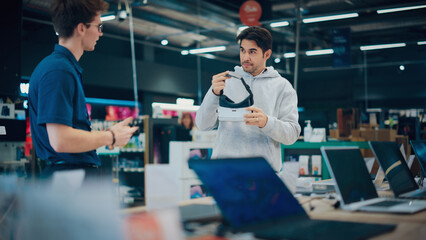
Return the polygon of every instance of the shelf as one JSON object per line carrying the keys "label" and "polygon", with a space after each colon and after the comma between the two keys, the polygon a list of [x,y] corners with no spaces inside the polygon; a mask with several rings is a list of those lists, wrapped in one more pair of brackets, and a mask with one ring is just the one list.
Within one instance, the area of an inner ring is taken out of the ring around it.
{"label": "shelf", "polygon": [[141,148],[120,148],[121,153],[129,152],[140,153],[144,153],[145,150]]}
{"label": "shelf", "polygon": [[356,146],[362,149],[370,149],[368,142],[361,142],[339,141],[317,142],[308,142],[298,141],[291,145],[285,145],[281,144],[282,156],[282,160],[286,159],[287,156],[292,155],[321,155],[322,176],[317,176],[323,179],[328,179],[331,177],[328,169],[325,163],[325,161],[321,154],[320,149],[323,146],[331,147],[334,146],[338,147],[339,146]]}
{"label": "shelf", "polygon": [[[138,168],[134,167],[130,168],[126,168],[120,167],[120,169],[119,167],[120,171],[125,172],[144,172],[144,168],[142,167]],[[116,171],[117,168],[113,168],[113,171]]]}
{"label": "shelf", "polygon": [[285,145],[281,144],[281,148],[284,149],[320,149],[320,147],[325,146],[357,146],[361,149],[368,149],[370,148],[368,144],[368,142],[359,142],[339,141],[318,142],[304,142],[298,141],[291,145]]}
{"label": "shelf", "polygon": [[29,163],[29,161],[27,160],[21,160],[19,161],[0,161],[0,165],[21,165]]}

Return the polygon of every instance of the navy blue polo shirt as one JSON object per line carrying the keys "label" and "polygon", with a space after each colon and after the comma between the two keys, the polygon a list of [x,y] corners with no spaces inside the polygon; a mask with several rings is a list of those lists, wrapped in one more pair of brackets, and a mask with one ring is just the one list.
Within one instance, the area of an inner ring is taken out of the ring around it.
{"label": "navy blue polo shirt", "polygon": [[49,142],[46,125],[48,123],[56,123],[87,131],[91,131],[91,125],[87,111],[85,97],[81,81],[82,69],[80,65],[72,53],[65,47],[56,44],[53,53],[42,60],[33,72],[30,80],[29,95],[29,115],[32,137],[36,152],[39,157],[50,162],[64,161],[71,164],[88,163],[100,165],[100,160],[97,155],[95,150],[81,153],[58,153],[54,151]]}

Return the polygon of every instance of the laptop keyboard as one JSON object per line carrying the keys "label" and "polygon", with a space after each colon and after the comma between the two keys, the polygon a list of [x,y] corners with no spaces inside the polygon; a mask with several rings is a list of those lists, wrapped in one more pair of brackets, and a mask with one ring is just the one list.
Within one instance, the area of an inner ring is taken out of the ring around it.
{"label": "laptop keyboard", "polygon": [[376,203],[372,204],[367,205],[369,206],[385,207],[389,207],[397,205],[404,203],[404,201],[384,201]]}

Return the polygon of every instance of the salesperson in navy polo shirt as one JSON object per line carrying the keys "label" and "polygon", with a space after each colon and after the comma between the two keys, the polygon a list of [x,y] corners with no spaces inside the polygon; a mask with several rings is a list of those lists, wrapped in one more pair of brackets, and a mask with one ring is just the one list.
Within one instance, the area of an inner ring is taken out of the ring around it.
{"label": "salesperson in navy polo shirt", "polygon": [[55,0],[51,9],[52,20],[55,30],[59,36],[59,43],[55,45],[53,53],[41,61],[34,71],[30,79],[29,100],[29,113],[32,137],[37,155],[48,163],[42,174],[44,178],[50,177],[54,171],[62,170],[77,169],[81,168],[86,170],[86,174],[98,173],[97,168],[101,164],[95,150],[107,144],[110,148],[124,146],[138,127],[128,127],[133,118],[128,118],[110,128],[106,131],[91,131],[91,124],[88,116],[82,82],[82,76],[83,70],[78,62],[85,51],[93,51],[97,42],[102,35],[102,25],[99,12],[107,10],[109,4],[101,0]]}

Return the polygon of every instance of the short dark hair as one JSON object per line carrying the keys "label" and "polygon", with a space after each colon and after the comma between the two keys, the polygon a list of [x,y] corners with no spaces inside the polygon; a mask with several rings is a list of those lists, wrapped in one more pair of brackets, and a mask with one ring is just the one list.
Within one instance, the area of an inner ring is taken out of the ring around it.
{"label": "short dark hair", "polygon": [[63,38],[67,38],[71,37],[76,26],[80,23],[90,23],[97,14],[101,11],[105,11],[109,8],[109,4],[103,0],[55,0],[51,7],[51,15],[54,28],[58,35]]}
{"label": "short dark hair", "polygon": [[236,39],[237,43],[241,44],[241,43],[243,39],[252,40],[256,42],[258,46],[262,49],[262,50],[264,54],[267,50],[272,49],[272,37],[270,33],[267,29],[257,26],[253,26],[245,29],[238,35]]}

